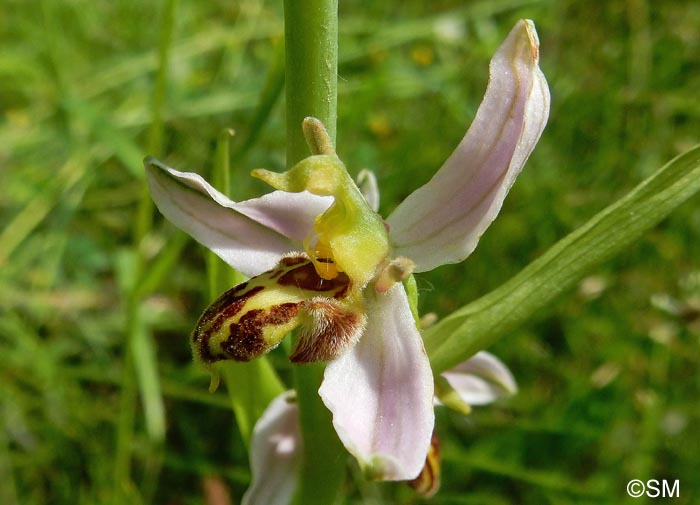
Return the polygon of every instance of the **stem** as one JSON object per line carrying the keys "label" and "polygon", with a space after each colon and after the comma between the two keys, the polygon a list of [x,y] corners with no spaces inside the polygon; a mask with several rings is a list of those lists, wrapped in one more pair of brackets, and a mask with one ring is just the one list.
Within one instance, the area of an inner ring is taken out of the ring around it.
{"label": "stem", "polygon": [[[317,118],[324,124],[332,143],[335,139],[337,98],[337,53],[338,9],[337,0],[285,0],[286,90],[287,136],[287,166],[292,166],[310,154],[302,128],[303,119],[310,116]],[[330,414],[321,401],[317,393],[323,377],[323,365],[296,366],[294,371],[300,414],[300,421],[303,440],[303,462],[300,471],[296,503],[307,505],[327,505],[335,501],[344,477],[345,452],[332,426]]]}
{"label": "stem", "polygon": [[[169,64],[175,20],[175,14],[178,0],[165,0],[158,52],[158,68],[155,85],[152,97],[151,112],[151,123],[148,134],[148,143],[147,148],[149,153],[155,156],[162,155],[164,125],[163,120],[163,110],[165,103]],[[152,223],[153,203],[147,185],[143,184],[137,212],[135,231],[135,241],[137,246],[141,248],[141,242],[150,230]]]}
{"label": "stem", "polygon": [[309,364],[294,367],[294,374],[303,443],[303,457],[295,503],[299,505],[326,505],[334,503],[344,479],[345,469],[345,451],[333,428],[331,415],[320,399],[318,392],[323,376],[325,364]]}
{"label": "stem", "polygon": [[302,122],[305,117],[312,116],[322,120],[331,138],[335,141],[337,98],[337,35],[338,31],[337,0],[284,0],[285,18],[286,73],[287,153],[287,164],[289,168],[310,154],[302,130]]}
{"label": "stem", "polygon": [[[224,291],[241,282],[245,279],[211,251],[207,251],[206,256],[206,268],[208,280],[208,296],[209,300],[214,300]],[[233,130],[227,129],[220,132],[217,139],[215,160],[214,167],[211,177],[213,185],[226,195],[230,195],[231,183],[229,153],[230,139],[234,134]]]}

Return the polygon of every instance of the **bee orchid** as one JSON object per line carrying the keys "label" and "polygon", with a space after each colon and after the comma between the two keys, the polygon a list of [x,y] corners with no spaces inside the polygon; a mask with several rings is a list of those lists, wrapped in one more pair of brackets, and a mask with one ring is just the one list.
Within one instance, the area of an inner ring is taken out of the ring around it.
{"label": "bee orchid", "polygon": [[196,174],[180,172],[150,158],[146,160],[147,177],[154,202],[168,219],[251,279],[221,295],[204,313],[195,327],[192,344],[196,358],[208,365],[224,359],[247,361],[270,351],[289,333],[296,330],[290,359],[295,362],[328,361],[319,394],[333,415],[333,425],[339,437],[369,478],[384,480],[411,480],[421,472],[429,449],[434,425],[434,384],[430,364],[403,283],[411,274],[462,261],[474,250],[481,235],[495,218],[506,195],[539,138],[547,120],[550,94],[538,63],[538,38],[531,20],[520,20],[492,58],[487,92],[473,122],[461,143],[430,181],[410,195],[385,220],[373,210],[346,171],[319,120],[307,119],[303,127],[313,155],[281,174],[257,169],[252,174],[277,190],[252,201],[233,202]]}

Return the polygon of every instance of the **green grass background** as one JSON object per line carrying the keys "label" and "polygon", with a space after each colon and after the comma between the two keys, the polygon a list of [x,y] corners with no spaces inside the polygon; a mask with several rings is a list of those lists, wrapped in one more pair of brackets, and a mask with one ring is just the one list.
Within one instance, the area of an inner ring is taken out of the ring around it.
{"label": "green grass background", "polygon": [[[175,13],[164,94],[154,92],[165,3],[153,1],[0,1],[0,25],[0,504],[138,503],[213,504],[211,486],[223,485],[237,503],[250,478],[245,454],[224,389],[208,394],[208,376],[192,364],[186,338],[208,299],[203,249],[158,216],[135,257],[134,229],[144,184],[141,160],[148,150],[176,167],[208,174],[213,166],[215,141],[223,128],[234,128],[232,197],[247,198],[268,190],[246,175],[253,167],[284,168],[284,98],[278,99],[249,149],[243,149],[282,37],[282,2],[238,1],[178,2]],[[496,221],[468,261],[418,276],[422,311],[443,315],[498,286],[555,242],[700,138],[700,4],[691,1],[611,0],[378,2],[341,0],[338,152],[353,173],[368,167],[378,175],[384,215],[416,187],[427,181],[462,137],[484,94],[489,58],[518,18],[534,18],[541,38],[541,65],[551,86],[552,108],[547,129]],[[342,503],[531,504],[609,504],[646,502],[626,498],[625,485],[631,478],[680,480],[680,497],[663,502],[700,503],[700,210],[696,196],[638,243],[590,277],[551,310],[491,348],[511,367],[520,385],[520,394],[495,406],[477,408],[469,418],[440,410],[437,425],[443,449],[443,489],[434,499],[421,500],[399,484],[365,484],[351,465]],[[164,397],[166,436],[146,423],[138,392],[154,380],[136,375],[127,355],[130,283],[140,260],[151,275],[139,298],[140,320],[154,337],[156,370]],[[285,379],[290,375],[285,355],[278,351],[271,357]],[[162,98],[163,129],[150,126],[158,119],[158,97]]]}

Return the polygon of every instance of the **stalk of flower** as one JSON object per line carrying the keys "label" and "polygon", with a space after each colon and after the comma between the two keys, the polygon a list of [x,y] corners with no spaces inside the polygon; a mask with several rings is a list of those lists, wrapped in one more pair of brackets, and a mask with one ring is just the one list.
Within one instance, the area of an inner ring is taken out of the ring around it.
{"label": "stalk of flower", "polygon": [[233,203],[196,174],[179,172],[154,159],[146,159],[146,171],[152,195],[162,214],[251,279],[221,295],[202,315],[193,333],[193,348],[198,359],[208,365],[223,359],[247,361],[272,350],[290,331],[297,329],[290,359],[295,362],[328,361],[319,394],[333,415],[333,425],[345,447],[357,459],[368,478],[384,480],[412,480],[420,474],[430,449],[434,422],[433,399],[435,390],[431,368],[402,282],[413,272],[425,272],[443,264],[460,262],[473,252],[481,235],[496,216],[507,193],[535,145],[545,125],[550,104],[546,81],[538,66],[538,40],[532,21],[519,21],[491,60],[488,89],[471,127],[455,151],[427,184],[415,191],[384,220],[370,207],[336,154],[321,122],[310,117],[302,125],[312,154],[281,175],[261,169],[252,173],[278,190],[259,198]]}

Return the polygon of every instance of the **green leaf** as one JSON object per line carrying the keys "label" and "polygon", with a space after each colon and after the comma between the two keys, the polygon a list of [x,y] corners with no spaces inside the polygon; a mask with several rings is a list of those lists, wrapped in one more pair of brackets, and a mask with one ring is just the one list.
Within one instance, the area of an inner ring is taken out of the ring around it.
{"label": "green leaf", "polygon": [[461,308],[425,331],[424,338],[434,371],[440,373],[465,360],[479,350],[489,347],[501,337],[538,315],[562,294],[573,287],[605,261],[624,250],[681,204],[700,190],[700,145],[674,159],[641,183],[627,195],[596,215],[580,228],[570,234],[504,284],[481,298]]}
{"label": "green leaf", "polygon": [[230,361],[223,362],[217,366],[222,374],[225,381],[240,433],[245,445],[249,446],[252,435],[252,431],[256,422],[261,416],[271,401],[285,390],[274,369],[264,356],[246,363],[241,363]]}
{"label": "green leaf", "polygon": [[157,362],[155,345],[152,334],[142,314],[144,306],[136,306],[133,310],[139,313],[131,317],[130,324],[130,351],[133,355],[133,361],[143,407],[146,429],[150,439],[157,443],[162,443],[165,438],[166,425],[164,401],[161,390]]}

